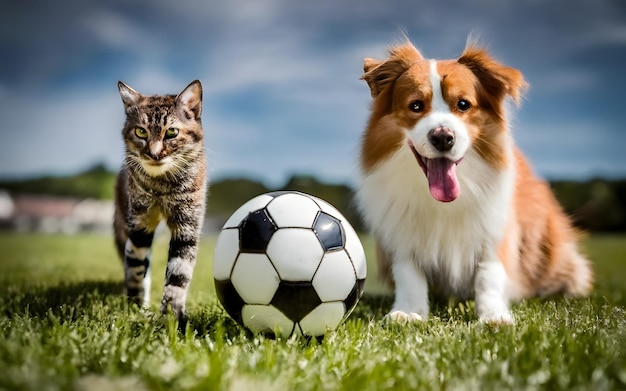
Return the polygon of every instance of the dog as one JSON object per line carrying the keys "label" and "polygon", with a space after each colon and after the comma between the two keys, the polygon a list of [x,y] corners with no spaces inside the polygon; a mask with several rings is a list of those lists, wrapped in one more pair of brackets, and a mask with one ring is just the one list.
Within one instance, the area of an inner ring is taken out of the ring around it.
{"label": "dog", "polygon": [[576,249],[580,234],[575,230],[546,183],[536,177],[521,151],[515,145],[509,129],[507,112],[511,101],[518,104],[527,85],[520,71],[501,64],[477,43],[469,42],[459,58],[450,60],[428,60],[408,41],[389,50],[387,59],[380,61],[365,57],[363,79],[367,82],[373,99],[369,120],[362,138],[360,158],[360,179],[356,194],[357,204],[366,224],[376,238],[379,275],[395,287],[395,300],[388,317],[399,322],[427,320],[429,313],[429,295],[467,300],[474,299],[477,317],[486,323],[514,324],[510,303],[526,298],[559,294],[576,297],[588,294],[592,288],[593,276],[589,261]]}

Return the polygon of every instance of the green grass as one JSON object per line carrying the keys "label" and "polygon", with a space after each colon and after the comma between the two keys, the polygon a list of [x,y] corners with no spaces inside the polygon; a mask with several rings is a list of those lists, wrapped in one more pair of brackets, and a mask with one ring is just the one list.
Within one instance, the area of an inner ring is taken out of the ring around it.
{"label": "green grass", "polygon": [[[162,287],[167,238],[161,236],[156,244],[152,311],[127,306],[122,295],[122,269],[110,237],[86,235],[70,237],[3,233],[0,238],[0,390],[244,390],[287,389],[292,390],[479,389],[564,389],[597,390],[626,388],[626,240],[626,236],[593,236],[585,242],[585,250],[593,258],[597,277],[596,291],[590,298],[579,300],[531,300],[515,305],[516,326],[494,327],[477,322],[472,302],[435,307],[428,323],[400,326],[382,320],[392,301],[375,279],[375,266],[371,265],[365,295],[348,321],[322,341],[302,339],[274,340],[250,334],[235,324],[216,303],[211,275],[212,239],[204,239],[188,302],[190,320],[185,333],[179,333],[173,319],[159,315],[156,310]],[[363,240],[368,254],[373,254],[372,240]]]}

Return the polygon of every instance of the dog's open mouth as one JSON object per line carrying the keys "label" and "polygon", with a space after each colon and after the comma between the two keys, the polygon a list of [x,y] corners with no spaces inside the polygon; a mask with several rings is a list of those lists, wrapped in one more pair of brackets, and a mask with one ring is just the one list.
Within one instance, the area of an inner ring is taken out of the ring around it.
{"label": "dog's open mouth", "polygon": [[435,199],[441,202],[450,202],[455,200],[460,195],[460,188],[456,172],[456,166],[461,162],[462,158],[456,161],[445,158],[426,158],[420,155],[415,148],[413,143],[409,138],[408,144],[427,178],[431,195]]}

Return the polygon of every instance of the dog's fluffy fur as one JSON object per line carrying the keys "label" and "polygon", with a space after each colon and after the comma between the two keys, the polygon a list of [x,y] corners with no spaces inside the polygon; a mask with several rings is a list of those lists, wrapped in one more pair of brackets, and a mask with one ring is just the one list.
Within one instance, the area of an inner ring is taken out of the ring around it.
{"label": "dog's fluffy fur", "polygon": [[395,285],[395,302],[389,315],[394,321],[426,320],[429,312],[429,292],[465,299],[475,298],[478,317],[485,322],[514,323],[509,308],[510,301],[535,296],[545,296],[559,293],[569,296],[585,295],[590,291],[593,277],[588,262],[576,249],[577,234],[544,181],[536,178],[510,135],[505,106],[508,98],[517,103],[526,85],[521,72],[498,63],[484,49],[469,43],[459,59],[439,61],[425,59],[413,45],[408,42],[390,49],[387,60],[365,59],[363,79],[368,83],[373,99],[370,118],[362,140],[361,159],[361,179],[357,195],[359,207],[378,244],[379,274]]}

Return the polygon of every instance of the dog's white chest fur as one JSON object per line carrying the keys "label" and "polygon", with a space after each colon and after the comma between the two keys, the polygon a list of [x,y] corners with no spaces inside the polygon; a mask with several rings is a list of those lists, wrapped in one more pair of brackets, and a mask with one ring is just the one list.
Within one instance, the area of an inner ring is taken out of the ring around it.
{"label": "dog's white chest fur", "polygon": [[404,147],[362,177],[357,197],[359,207],[369,227],[379,239],[394,262],[410,262],[423,270],[432,288],[444,294],[452,294],[461,298],[471,298],[474,294],[474,280],[477,267],[483,258],[495,256],[497,244],[502,237],[513,186],[513,171],[498,171],[489,166],[471,149],[457,168],[462,193],[454,202],[444,203],[434,200],[430,194],[425,176],[408,147]]}

